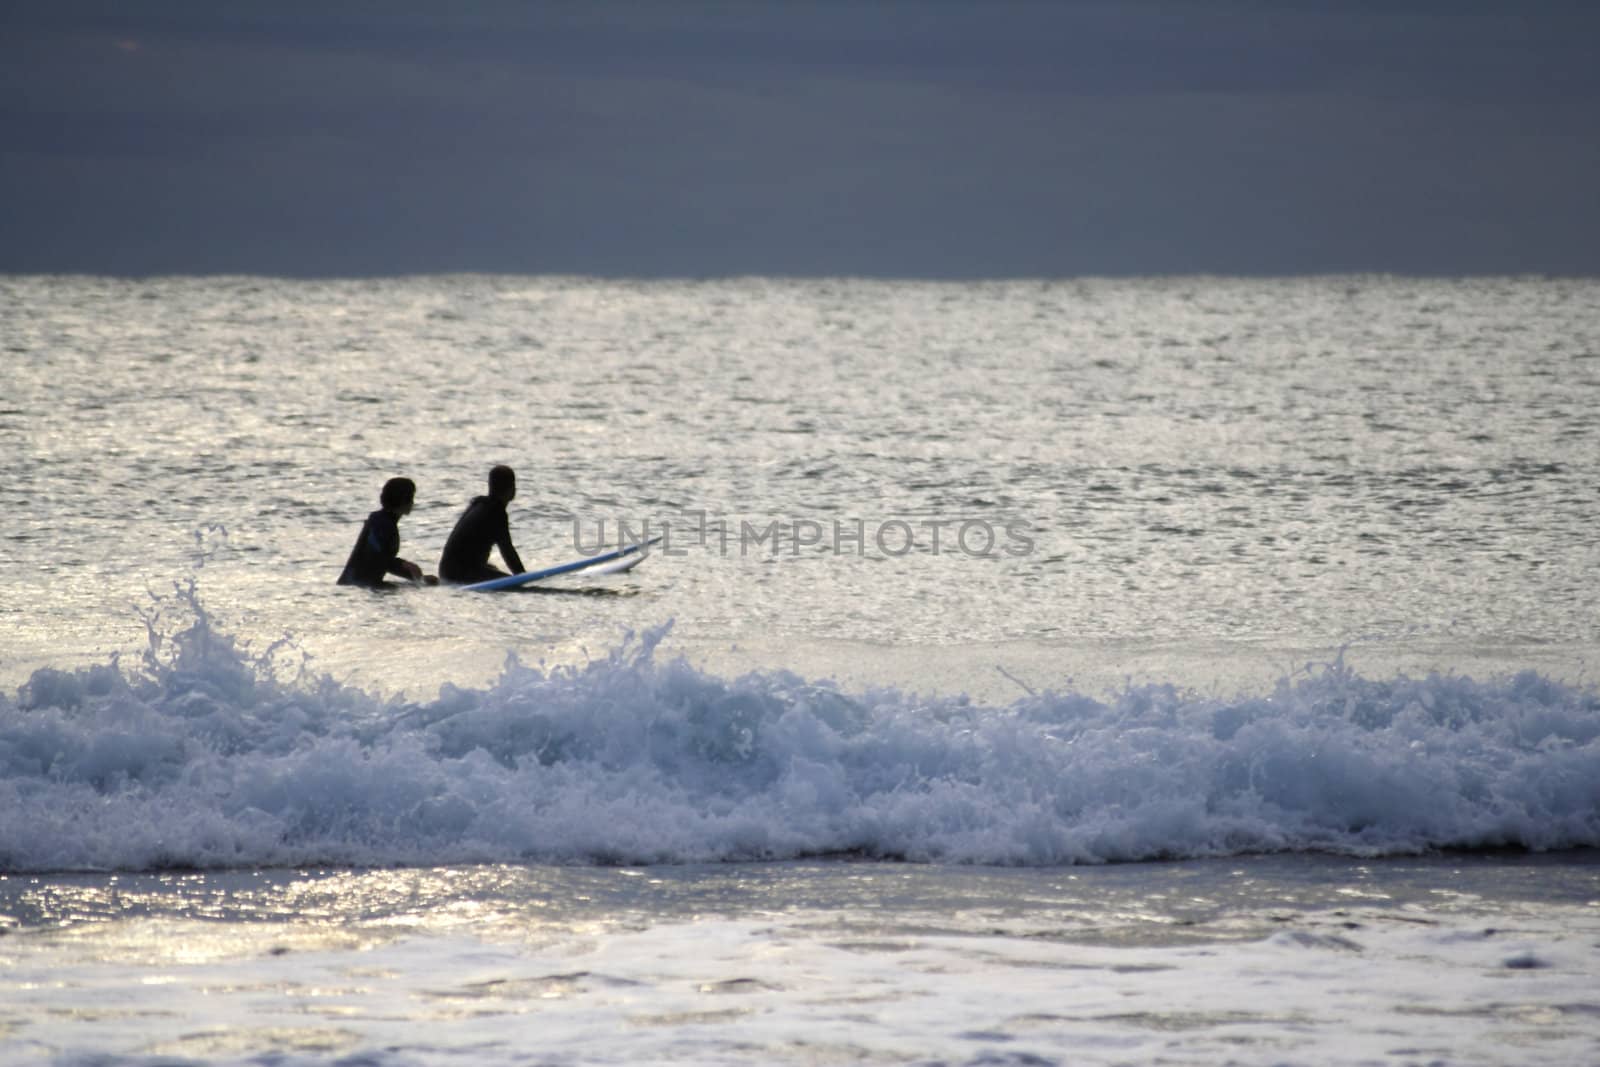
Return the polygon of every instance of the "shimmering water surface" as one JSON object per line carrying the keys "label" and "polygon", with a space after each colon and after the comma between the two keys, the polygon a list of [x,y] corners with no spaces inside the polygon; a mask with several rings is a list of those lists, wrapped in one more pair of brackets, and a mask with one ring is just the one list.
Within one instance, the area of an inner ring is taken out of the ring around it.
{"label": "shimmering water surface", "polygon": [[[1600,285],[1590,281],[1351,278],[956,284],[747,280],[635,284],[567,279],[449,277],[369,281],[11,278],[0,284],[7,382],[0,431],[7,469],[0,496],[9,566],[4,671],[14,683],[36,664],[143,643],[127,605],[193,571],[196,551],[212,553],[202,583],[212,609],[246,631],[293,635],[328,668],[398,688],[489,676],[507,648],[571,657],[577,644],[608,646],[622,629],[676,620],[672,642],[714,660],[964,690],[995,686],[997,662],[1034,687],[1138,675],[1182,683],[1242,653],[1241,675],[1275,676],[1304,654],[1356,641],[1356,654],[1393,654],[1414,668],[1533,665],[1586,676],[1599,633],[1592,577],[1600,563]],[[528,563],[563,561],[628,527],[670,528],[670,553],[598,595],[472,599],[437,592],[382,607],[394,656],[377,657],[365,639],[373,603],[328,586],[383,479],[404,472],[420,482],[419,506],[401,528],[408,555],[432,567],[452,521],[496,461],[519,469],[513,531]]]}
{"label": "shimmering water surface", "polygon": [[[371,280],[0,278],[0,554],[0,1061],[85,1064],[880,1063],[1587,1063],[1600,1061],[1600,708],[1595,574],[1600,570],[1600,281],[1539,279],[1193,279],[946,284],[758,279],[663,282],[468,276]],[[402,553],[432,570],[453,520],[496,462],[519,472],[512,531],[526,563],[557,563],[647,530],[667,541],[636,570],[489,596],[443,588],[343,589],[333,581],[384,479],[405,473],[420,484]]]}

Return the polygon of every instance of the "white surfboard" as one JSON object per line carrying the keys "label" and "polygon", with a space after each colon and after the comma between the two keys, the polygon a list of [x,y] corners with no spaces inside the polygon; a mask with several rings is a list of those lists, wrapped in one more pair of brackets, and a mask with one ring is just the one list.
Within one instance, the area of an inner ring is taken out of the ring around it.
{"label": "white surfboard", "polygon": [[459,588],[469,591],[493,591],[513,588],[554,576],[581,571],[585,574],[612,574],[629,570],[643,561],[650,547],[662,541],[662,537],[658,536],[648,540],[594,556],[534,571],[528,571],[461,586]]}

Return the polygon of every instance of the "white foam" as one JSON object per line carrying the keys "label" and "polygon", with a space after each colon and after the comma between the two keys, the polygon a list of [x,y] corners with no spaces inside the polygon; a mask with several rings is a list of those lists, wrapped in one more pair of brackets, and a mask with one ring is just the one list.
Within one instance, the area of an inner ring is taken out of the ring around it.
{"label": "white foam", "polygon": [[854,694],[780,670],[726,679],[655,654],[665,627],[626,640],[607,657],[576,668],[540,669],[509,660],[497,681],[478,690],[445,685],[434,700],[400,703],[313,675],[284,680],[282,648],[255,654],[216,630],[191,591],[192,622],[170,635],[154,624],[143,663],[38,672],[13,697],[0,698],[0,869],[11,871],[520,860],[635,863],[780,858],[839,853],[938,861],[1037,865],[1306,849],[1366,855],[1505,846],[1540,849],[1600,846],[1600,696],[1532,673],[1486,681],[1454,676],[1363,678],[1338,662],[1282,682],[1269,697],[1197,697],[1172,684],[1133,687],[1105,700],[1074,692],[1036,694],[1004,706],[878,690]]}

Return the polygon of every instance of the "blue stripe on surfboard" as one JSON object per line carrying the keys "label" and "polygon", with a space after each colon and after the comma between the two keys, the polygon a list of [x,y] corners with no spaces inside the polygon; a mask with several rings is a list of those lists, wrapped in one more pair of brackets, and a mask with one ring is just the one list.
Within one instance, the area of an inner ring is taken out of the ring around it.
{"label": "blue stripe on surfboard", "polygon": [[637,552],[641,552],[662,540],[661,535],[646,541],[590,557],[538,570],[509,575],[461,586],[462,591],[491,591],[511,588],[550,577],[575,571],[621,558]]}

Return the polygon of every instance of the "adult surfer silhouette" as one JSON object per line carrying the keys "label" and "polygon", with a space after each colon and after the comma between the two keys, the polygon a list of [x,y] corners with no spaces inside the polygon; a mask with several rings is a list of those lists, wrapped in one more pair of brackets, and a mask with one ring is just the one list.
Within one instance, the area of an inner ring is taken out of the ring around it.
{"label": "adult surfer silhouette", "polygon": [[457,583],[473,583],[507,575],[488,562],[491,549],[497,548],[503,561],[513,574],[523,573],[525,569],[510,539],[507,505],[516,495],[515,473],[509,466],[497,465],[490,470],[488,478],[488,495],[474,498],[457,521],[446,543],[439,564],[440,579]]}

